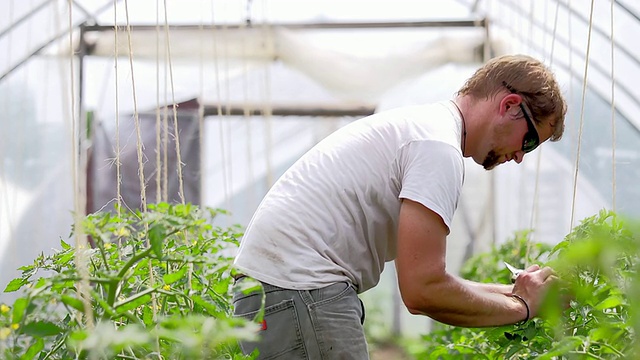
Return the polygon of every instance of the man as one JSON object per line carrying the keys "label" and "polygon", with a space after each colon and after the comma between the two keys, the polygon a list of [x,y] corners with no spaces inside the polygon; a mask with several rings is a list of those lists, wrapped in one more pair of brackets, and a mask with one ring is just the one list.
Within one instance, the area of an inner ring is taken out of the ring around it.
{"label": "man", "polygon": [[[261,282],[265,293],[265,310],[259,342],[241,343],[244,352],[250,353],[257,347],[261,358],[306,359],[368,359],[368,352],[363,328],[364,310],[357,295],[376,285],[386,262],[395,260],[400,291],[405,305],[412,314],[423,314],[446,324],[469,327],[495,326],[525,321],[537,315],[544,291],[554,276],[551,269],[532,266],[519,275],[514,285],[482,284],[464,280],[447,272],[445,261],[446,240],[464,179],[463,157],[469,157],[488,170],[502,163],[513,160],[520,163],[525,155],[547,140],[558,141],[562,136],[566,105],[554,76],[541,62],[524,55],[509,55],[492,59],[478,70],[459,91],[454,100],[390,110],[373,115],[345,126],[319,143],[294,164],[273,186],[256,211],[242,240],[235,262],[237,282],[250,277]],[[247,294],[237,290],[234,295],[235,315],[253,319],[262,305],[262,292]]]}

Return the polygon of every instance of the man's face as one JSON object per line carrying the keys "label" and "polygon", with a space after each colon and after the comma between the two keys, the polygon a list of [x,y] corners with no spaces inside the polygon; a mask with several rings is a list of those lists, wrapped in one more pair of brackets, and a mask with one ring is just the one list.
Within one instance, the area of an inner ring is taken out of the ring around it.
{"label": "man's face", "polygon": [[[541,142],[540,135],[544,135],[545,140],[551,135],[547,128],[538,129],[531,119],[530,113],[527,106],[521,104],[512,111],[519,111],[517,118],[508,119],[501,124],[497,125],[493,132],[492,144],[489,151],[485,157],[481,164],[486,170],[490,170],[503,163],[513,160],[519,163],[523,160],[525,154],[535,149]],[[543,130],[541,134],[540,130]]]}

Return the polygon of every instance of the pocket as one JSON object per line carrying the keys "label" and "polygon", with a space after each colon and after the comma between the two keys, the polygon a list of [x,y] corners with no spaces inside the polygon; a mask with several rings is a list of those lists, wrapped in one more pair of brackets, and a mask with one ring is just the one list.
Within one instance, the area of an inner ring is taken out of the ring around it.
{"label": "pocket", "polygon": [[[261,330],[257,334],[259,337],[258,341],[241,341],[240,346],[244,354],[250,354],[257,348],[259,352],[258,359],[274,359],[281,356],[285,358],[298,359],[302,359],[306,358],[305,351],[296,309],[294,301],[291,298],[265,308],[264,319]],[[261,302],[261,296],[251,296],[239,299],[235,302],[234,317],[242,317],[248,320],[253,321],[258,313]]]}
{"label": "pocket", "polygon": [[355,295],[355,290],[352,286],[345,282],[339,282],[326,287],[309,291],[314,301],[313,306],[320,306],[325,304],[329,304],[334,302],[339,301],[346,296]]}

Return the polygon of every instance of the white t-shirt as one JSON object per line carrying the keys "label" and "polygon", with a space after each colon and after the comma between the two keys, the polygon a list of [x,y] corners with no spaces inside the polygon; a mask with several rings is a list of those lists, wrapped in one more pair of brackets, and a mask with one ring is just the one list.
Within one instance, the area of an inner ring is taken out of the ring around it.
{"label": "white t-shirt", "polygon": [[320,142],[297,161],[273,186],[262,201],[249,224],[243,237],[234,264],[237,270],[260,281],[288,289],[305,290],[320,288],[336,282],[345,281],[352,283],[360,293],[376,285],[386,262],[396,258],[397,232],[401,199],[406,198],[420,203],[438,214],[449,228],[456,208],[464,177],[463,157],[460,149],[462,120],[459,113],[451,101],[427,105],[412,106],[385,111],[356,121],[338,130]]}

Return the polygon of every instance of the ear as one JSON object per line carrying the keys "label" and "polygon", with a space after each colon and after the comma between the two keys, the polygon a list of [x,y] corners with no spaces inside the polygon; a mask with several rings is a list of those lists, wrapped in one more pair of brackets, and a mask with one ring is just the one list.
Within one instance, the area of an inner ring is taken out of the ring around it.
{"label": "ear", "polygon": [[509,112],[513,115],[520,112],[519,106],[522,101],[522,96],[516,94],[511,93],[502,98],[500,105],[500,115],[503,116]]}

